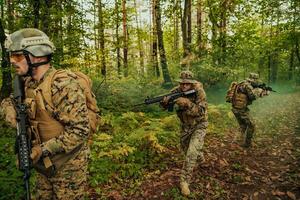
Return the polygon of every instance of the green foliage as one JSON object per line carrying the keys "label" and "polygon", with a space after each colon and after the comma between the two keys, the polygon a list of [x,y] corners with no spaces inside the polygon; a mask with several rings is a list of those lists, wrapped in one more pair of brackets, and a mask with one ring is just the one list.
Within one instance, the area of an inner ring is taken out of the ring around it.
{"label": "green foliage", "polygon": [[236,80],[239,74],[240,74],[240,70],[238,69],[233,69],[229,67],[225,67],[219,68],[214,66],[210,63],[206,61],[202,61],[204,62],[195,62],[193,65],[193,69],[195,76],[196,79],[201,81],[204,85],[205,87],[209,87],[214,86],[221,83],[222,84],[226,83],[226,81],[229,81]]}
{"label": "green foliage", "polygon": [[224,130],[229,127],[237,127],[236,119],[230,109],[232,105],[228,104],[220,104],[218,105],[209,105],[208,111],[209,113],[209,123],[208,132],[214,134],[220,135],[221,137],[224,133]]}
{"label": "green foliage", "polygon": [[[100,132],[94,135],[93,142],[90,168],[91,178],[91,185],[94,186],[101,183],[116,182],[124,181],[130,179],[134,180],[142,177],[140,176],[148,170],[154,170],[163,169],[164,165],[158,163],[169,154],[168,147],[175,146],[177,145],[176,137],[179,124],[175,116],[171,116],[160,119],[151,118],[143,113],[138,113],[128,112],[118,116],[107,115],[103,119],[104,122],[103,127],[114,127],[114,128],[103,130],[106,132]],[[111,124],[108,126],[105,124]]]}
{"label": "green foliage", "polygon": [[15,137],[14,139],[15,132],[10,128],[2,121],[0,121],[1,136],[0,141],[0,149],[1,153],[0,156],[0,186],[1,184],[0,191],[1,193],[0,198],[1,200],[8,199],[21,199],[21,197],[23,197],[25,191],[24,190],[22,186],[23,182],[22,181],[22,173],[17,170],[16,165],[16,157],[14,153],[14,145]]}
{"label": "green foliage", "polygon": [[[171,149],[175,148],[179,149],[179,121],[174,112],[166,116],[153,117],[151,114],[147,114],[140,112],[126,112],[118,116],[110,114],[103,117],[103,124],[98,133],[94,135],[93,141],[90,167],[91,179],[91,185],[95,187],[100,184],[121,184],[129,180],[133,181],[142,179],[145,173],[155,170],[163,170],[167,163],[162,161],[168,157],[172,157],[172,153]],[[230,105],[221,104],[217,106],[209,105],[209,117],[210,123],[208,131],[211,134],[217,134],[222,135],[225,128],[229,126],[236,126],[235,120],[230,110]],[[170,191],[166,196],[171,196],[177,191]]]}
{"label": "green foliage", "polygon": [[150,82],[136,78],[128,78],[126,79],[112,79],[100,85],[100,81],[94,80],[94,91],[97,97],[98,102],[101,107],[104,111],[108,110],[116,113],[125,112],[129,110],[151,112],[158,112],[161,110],[157,105],[141,106],[133,107],[137,104],[143,103],[147,96],[153,97],[168,93],[170,92],[162,88],[160,85],[159,81]]}
{"label": "green foliage", "polygon": [[181,200],[185,200],[189,199],[181,195],[181,193],[178,187],[174,187],[176,188],[172,188],[168,190],[164,193],[164,197],[165,197],[168,199]]}

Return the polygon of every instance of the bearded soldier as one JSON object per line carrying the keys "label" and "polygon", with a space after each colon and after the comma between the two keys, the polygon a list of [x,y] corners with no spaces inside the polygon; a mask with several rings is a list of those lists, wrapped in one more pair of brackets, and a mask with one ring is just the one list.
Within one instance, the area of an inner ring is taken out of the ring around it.
{"label": "bearded soldier", "polygon": [[269,94],[269,91],[273,90],[269,87],[260,87],[260,85],[265,85],[260,83],[259,79],[259,75],[255,73],[250,73],[247,79],[239,83],[233,82],[230,88],[227,93],[226,101],[232,104],[232,110],[239,124],[242,137],[242,146],[247,148],[251,146],[254,129],[254,125],[253,121],[250,116],[249,111],[248,105],[251,105],[253,101],[257,99],[258,97],[262,97]]}
{"label": "bearded soldier", "polygon": [[[62,200],[77,199],[84,199],[87,183],[87,169],[89,150],[87,144],[87,140],[90,130],[86,100],[83,89],[75,78],[65,73],[61,73],[57,76],[52,77],[53,80],[49,81],[50,74],[53,74],[57,70],[50,63],[55,48],[53,44],[45,33],[37,29],[31,28],[26,28],[15,32],[8,36],[6,43],[6,47],[9,53],[10,62],[15,69],[17,75],[22,76],[25,82],[25,102],[29,119],[31,144],[31,157],[34,168],[37,170],[36,199],[58,199]],[[7,120],[14,126],[16,125],[16,114],[13,107],[13,101],[10,99],[5,99],[2,103]],[[48,86],[50,91],[46,90]],[[51,105],[47,102],[52,102]]]}
{"label": "bearded soldier", "polygon": [[[185,92],[193,89],[197,92],[194,96],[181,97],[175,100],[175,104],[177,105],[177,115],[180,120],[181,124],[181,135],[180,139],[181,145],[184,155],[184,163],[182,169],[180,180],[180,185],[181,193],[186,196],[190,195],[189,185],[191,181],[192,173],[194,168],[197,163],[197,159],[200,159],[200,163],[204,161],[202,149],[204,142],[204,138],[206,134],[206,130],[208,125],[207,114],[207,105],[206,96],[205,92],[201,83],[193,79],[193,74],[189,71],[182,71],[180,75],[179,85],[171,91],[174,92]],[[168,98],[164,98],[164,99],[161,103],[162,107],[167,108],[170,103]]]}

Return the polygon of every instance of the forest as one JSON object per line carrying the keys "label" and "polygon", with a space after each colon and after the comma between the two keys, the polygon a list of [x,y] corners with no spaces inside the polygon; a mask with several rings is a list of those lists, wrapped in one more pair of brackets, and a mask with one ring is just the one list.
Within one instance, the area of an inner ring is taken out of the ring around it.
{"label": "forest", "polygon": [[[51,64],[58,69],[68,69],[85,73],[93,80],[93,89],[101,114],[101,124],[90,142],[91,154],[89,162],[89,182],[88,199],[233,199],[253,200],[276,199],[300,199],[300,28],[300,1],[296,0],[59,0],[0,0],[0,42],[1,48],[0,101],[12,94],[12,80],[15,73],[10,64],[4,44],[7,35],[23,28],[38,28],[47,34],[56,47]],[[205,163],[195,168],[190,198],[182,196],[178,187],[183,158],[179,143],[180,123],[175,112],[168,112],[161,109],[158,104],[133,106],[144,102],[147,97],[153,97],[168,93],[174,87],[178,85],[176,81],[183,70],[193,71],[194,78],[202,83],[207,96],[209,125],[204,144]],[[236,142],[239,132],[239,126],[231,110],[231,105],[225,102],[226,92],[232,81],[241,81],[247,78],[251,72],[257,73],[262,81],[275,90],[266,97],[258,99],[250,107],[250,113],[255,123],[254,146],[249,149],[242,148]],[[22,173],[17,170],[15,163],[14,146],[16,131],[7,124],[1,115],[0,124],[0,200],[9,199],[23,199]],[[32,169],[31,186],[33,194],[35,173]]]}

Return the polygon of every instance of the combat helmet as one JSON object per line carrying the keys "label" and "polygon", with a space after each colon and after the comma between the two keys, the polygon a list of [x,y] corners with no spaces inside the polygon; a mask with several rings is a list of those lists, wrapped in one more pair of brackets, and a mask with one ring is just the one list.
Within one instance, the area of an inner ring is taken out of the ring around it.
{"label": "combat helmet", "polygon": [[253,82],[257,82],[259,78],[259,75],[256,73],[249,73],[249,77],[247,79],[248,81]]}
{"label": "combat helmet", "polygon": [[[37,29],[33,28],[26,28],[19,30],[7,36],[7,38],[5,42],[5,47],[9,54],[10,53],[20,53],[24,54],[25,57],[29,68],[28,74],[31,75],[33,66],[34,67],[36,67],[49,63],[51,60],[52,55],[55,49],[55,48],[54,44],[50,41],[48,36],[43,32]],[[31,61],[29,57],[29,53],[30,54],[35,57],[47,57],[47,61],[42,62],[38,63],[31,63]]]}
{"label": "combat helmet", "polygon": [[194,77],[193,73],[190,71],[182,71],[180,74],[180,76],[178,80],[177,78],[177,82],[182,83],[195,83],[198,81],[194,80],[193,76]]}
{"label": "combat helmet", "polygon": [[48,36],[43,32],[37,29],[33,28],[26,28],[17,31],[8,36],[6,42],[5,41],[5,46],[8,52],[17,52],[24,51],[29,53],[36,57],[48,56],[54,52],[55,48],[52,42],[50,41]]}

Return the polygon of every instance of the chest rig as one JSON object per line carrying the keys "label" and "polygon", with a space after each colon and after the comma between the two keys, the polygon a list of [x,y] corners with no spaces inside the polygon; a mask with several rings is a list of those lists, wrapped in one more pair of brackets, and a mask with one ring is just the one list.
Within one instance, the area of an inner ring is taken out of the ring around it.
{"label": "chest rig", "polygon": [[[200,122],[207,121],[206,113],[198,113],[195,115],[191,115],[187,109],[183,109],[179,108],[177,111],[177,115],[181,122],[182,122],[182,126],[187,127],[193,127],[199,125]],[[191,102],[196,103],[197,98],[199,98],[199,96],[198,91],[195,95],[188,97],[187,97]]]}
{"label": "chest rig", "polygon": [[[49,74],[45,78],[40,84],[36,85],[29,82],[32,80],[28,79],[25,82],[25,103],[27,106],[27,112],[28,114],[31,132],[31,141],[33,146],[41,144],[53,138],[60,136],[64,131],[64,126],[58,121],[53,117],[55,111],[46,102],[52,98],[51,91],[49,88],[49,82],[46,78],[50,78]],[[52,156],[41,159],[34,167],[37,171],[49,177],[53,176],[59,169],[63,167],[63,164],[76,156],[79,152],[83,145],[82,143],[75,148],[71,151],[67,153],[63,152],[56,154]]]}
{"label": "chest rig", "polygon": [[[45,85],[46,81],[44,81],[35,88],[31,86],[25,88],[25,93],[26,97],[25,102],[28,108],[28,114],[32,132],[34,137],[32,141],[33,145],[40,144],[60,135],[64,131],[64,127],[56,120],[50,115],[51,111],[46,109],[45,100],[47,97],[47,95],[43,95],[47,92],[45,88],[50,86]],[[24,84],[27,85],[29,84]]]}
{"label": "chest rig", "polygon": [[248,103],[249,103],[248,101],[248,97],[245,93],[244,85],[238,85],[235,90],[233,98],[232,104],[234,108],[242,109],[246,107],[247,107]]}

